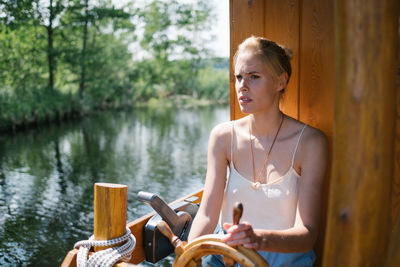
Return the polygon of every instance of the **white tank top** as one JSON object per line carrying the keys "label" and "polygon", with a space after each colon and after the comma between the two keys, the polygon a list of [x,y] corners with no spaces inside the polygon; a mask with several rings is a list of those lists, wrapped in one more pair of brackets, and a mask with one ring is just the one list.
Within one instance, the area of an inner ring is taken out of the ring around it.
{"label": "white tank top", "polygon": [[282,176],[272,182],[266,184],[262,184],[258,189],[253,189],[252,182],[244,177],[236,170],[232,160],[233,138],[233,123],[232,123],[231,146],[231,157],[229,177],[225,190],[220,217],[220,221],[221,225],[226,222],[232,223],[232,211],[234,203],[239,202],[243,204],[244,209],[241,221],[249,221],[254,229],[259,229],[280,230],[289,228],[294,226],[296,214],[298,198],[298,193],[300,184],[299,180],[300,176],[293,167],[296,151],[303,132],[307,125],[304,125],[300,133],[295,147],[293,152],[291,165],[288,171]]}

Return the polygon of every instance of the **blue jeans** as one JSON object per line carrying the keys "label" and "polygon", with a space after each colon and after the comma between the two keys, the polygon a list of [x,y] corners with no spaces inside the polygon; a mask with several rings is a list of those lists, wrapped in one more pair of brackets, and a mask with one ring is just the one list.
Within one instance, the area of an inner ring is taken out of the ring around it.
{"label": "blue jeans", "polygon": [[[311,251],[304,253],[281,253],[262,251],[257,251],[268,263],[272,267],[312,267],[315,260],[315,255],[313,251]],[[222,256],[218,255],[210,255],[203,257],[202,262],[203,266],[220,267],[225,267],[224,263],[222,260]],[[235,266],[241,266],[236,264]]]}
{"label": "blue jeans", "polygon": [[[257,251],[268,263],[272,267],[312,267],[315,260],[315,254],[312,250],[308,252],[296,253],[282,253],[263,251]],[[202,258],[202,266],[220,267],[224,267],[225,265],[222,259],[222,256],[218,255],[209,255]],[[215,233],[223,233],[222,229],[218,225]],[[236,263],[235,267],[240,265]]]}

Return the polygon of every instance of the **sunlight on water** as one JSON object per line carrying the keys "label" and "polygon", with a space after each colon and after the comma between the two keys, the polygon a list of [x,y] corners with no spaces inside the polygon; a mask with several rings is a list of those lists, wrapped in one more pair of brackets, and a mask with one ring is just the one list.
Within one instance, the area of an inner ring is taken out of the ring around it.
{"label": "sunlight on water", "polygon": [[[140,109],[127,112],[104,112],[77,122],[72,122],[8,136],[0,136],[0,266],[59,266],[68,251],[72,249],[75,242],[89,237],[93,230],[93,186],[95,182],[106,182],[126,184],[128,188],[128,222],[152,211],[150,207],[135,200],[137,192],[141,190],[159,194],[167,203],[201,188],[205,179],[208,136],[210,131],[217,123],[229,120],[229,108],[225,106],[192,109]],[[170,267],[174,258],[170,257],[156,265]]]}

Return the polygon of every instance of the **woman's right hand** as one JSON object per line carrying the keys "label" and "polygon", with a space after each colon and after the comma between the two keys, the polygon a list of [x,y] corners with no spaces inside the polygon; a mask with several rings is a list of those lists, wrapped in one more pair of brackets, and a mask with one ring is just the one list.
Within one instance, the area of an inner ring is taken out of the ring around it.
{"label": "woman's right hand", "polygon": [[222,239],[222,241],[231,246],[241,245],[244,247],[257,250],[260,250],[261,246],[261,242],[262,238],[254,231],[250,223],[246,222],[247,221],[235,225],[228,223],[224,223],[223,226],[224,230],[227,232]]}

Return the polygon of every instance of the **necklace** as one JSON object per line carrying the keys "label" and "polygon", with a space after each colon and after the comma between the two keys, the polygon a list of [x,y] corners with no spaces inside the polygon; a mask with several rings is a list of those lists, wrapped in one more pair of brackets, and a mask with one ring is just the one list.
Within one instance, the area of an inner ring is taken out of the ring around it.
{"label": "necklace", "polygon": [[252,165],[253,175],[253,181],[252,185],[253,189],[257,190],[260,187],[261,183],[261,176],[264,172],[271,153],[273,147],[278,135],[284,120],[284,116],[282,113],[282,118],[278,129],[276,133],[272,143],[269,149],[265,160],[262,168],[257,176],[255,176],[255,167],[253,149],[252,139],[251,138],[252,134],[250,120],[249,123],[249,138],[251,154]]}

